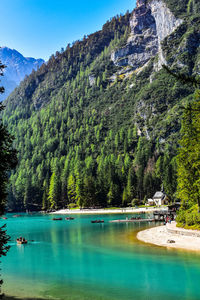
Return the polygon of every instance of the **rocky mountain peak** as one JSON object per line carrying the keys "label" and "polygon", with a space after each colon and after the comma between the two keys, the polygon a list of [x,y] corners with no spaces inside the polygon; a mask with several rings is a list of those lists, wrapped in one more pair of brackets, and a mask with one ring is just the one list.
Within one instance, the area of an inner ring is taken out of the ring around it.
{"label": "rocky mountain peak", "polygon": [[164,2],[159,0],[152,0],[150,3],[146,4],[146,0],[137,0],[137,7],[133,11],[132,16],[130,22],[130,26],[131,32],[126,45],[122,48],[118,49],[114,52],[112,54],[111,58],[116,66],[128,66],[135,70],[142,67],[153,57],[158,53],[158,64],[156,67],[158,70],[165,61],[162,51],[161,44],[165,37],[171,34],[182,22],[182,20],[176,18],[168,8]]}
{"label": "rocky mountain peak", "polygon": [[142,6],[146,6],[146,0],[137,0],[136,7],[137,5],[137,9],[138,8]]}
{"label": "rocky mountain peak", "polygon": [[44,63],[44,59],[37,59],[29,57],[25,57],[15,49],[11,49],[5,46],[4,46],[0,48],[0,60],[6,67],[4,71],[4,75],[1,79],[1,84],[5,89],[5,93],[1,95],[0,96],[0,101],[4,100],[24,78],[25,76],[31,74],[32,70],[36,70]]}
{"label": "rocky mountain peak", "polygon": [[133,37],[138,34],[142,34],[144,35],[146,30],[148,30],[152,31],[152,30],[154,31],[150,33],[155,33],[156,29],[155,19],[154,18],[151,13],[151,9],[148,7],[146,7],[145,2],[144,0],[139,0],[139,2],[140,4],[133,10],[132,17],[130,21],[131,33],[129,40],[130,41],[135,38]]}

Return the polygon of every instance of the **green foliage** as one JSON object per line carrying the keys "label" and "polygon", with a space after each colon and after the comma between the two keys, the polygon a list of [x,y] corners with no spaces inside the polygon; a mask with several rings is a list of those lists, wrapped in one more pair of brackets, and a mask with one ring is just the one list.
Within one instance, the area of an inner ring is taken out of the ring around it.
{"label": "green foliage", "polygon": [[69,209],[76,209],[80,207],[75,203],[70,203],[68,206]]}
{"label": "green foliage", "polygon": [[50,205],[50,209],[57,209],[58,207],[59,200],[60,194],[59,188],[58,175],[57,176],[56,172],[53,172],[50,180],[49,191],[48,202],[49,200]]}
{"label": "green foliage", "polygon": [[[176,1],[172,0],[163,0],[163,1],[167,6],[170,10],[176,17],[183,18],[187,16],[189,15],[187,14],[194,14],[200,12],[200,5],[199,0],[180,0]],[[146,3],[152,2],[152,0],[146,0]]]}
{"label": "green foliage", "polygon": [[[0,118],[0,215],[2,215],[3,214],[6,202],[7,189],[8,179],[8,173],[11,169],[15,167],[17,162],[16,156],[16,152],[13,148],[12,144],[13,140],[11,136],[9,134],[6,127],[2,124],[2,120]],[[5,229],[5,225],[4,225],[0,227],[0,257],[6,255],[8,250],[9,250],[9,246],[7,246],[7,244],[10,239]],[[0,61],[0,76],[2,76],[5,67]],[[4,93],[4,88],[0,86],[0,93]],[[1,112],[4,108],[3,106],[0,102],[0,110]],[[3,296],[0,289],[0,297],[2,300]],[[2,285],[3,281],[4,280],[0,280],[0,286]]]}
{"label": "green foliage", "polygon": [[138,198],[134,198],[136,199],[133,199],[131,203],[132,207],[138,206],[140,204],[140,200]]}
{"label": "green foliage", "polygon": [[75,203],[76,201],[76,188],[75,179],[73,175],[71,174],[68,179],[68,183],[67,187],[68,193],[68,198],[71,203]]}
{"label": "green foliage", "polygon": [[[3,124],[1,118],[0,121],[0,215],[4,214],[3,213],[6,199],[7,192],[8,174],[10,170],[16,166],[16,152],[13,148],[13,144],[12,146],[13,141],[12,137],[9,134],[6,127]],[[3,74],[3,69],[6,67],[0,63],[0,76],[4,75]],[[4,93],[4,88],[0,86],[0,93]],[[4,108],[4,107],[0,102],[0,113]]]}
{"label": "green foliage", "polygon": [[[174,200],[176,188],[176,164],[175,159],[180,127],[180,117],[182,113],[182,104],[190,102],[194,90],[192,86],[185,86],[162,70],[155,74],[153,68],[154,64],[153,60],[142,70],[138,74],[134,73],[126,78],[126,71],[114,65],[110,58],[113,51],[128,41],[130,14],[125,15],[113,18],[103,26],[102,30],[86,37],[52,56],[48,63],[43,65],[38,71],[34,72],[22,82],[20,86],[6,101],[6,109],[3,115],[4,123],[16,138],[15,145],[19,151],[18,155],[20,163],[15,171],[11,173],[8,199],[10,209],[52,209],[66,207],[71,204],[81,207],[115,206],[124,206],[137,199],[138,203],[148,197],[152,197],[156,190],[160,189],[162,184],[169,197]],[[177,37],[173,36],[172,40],[163,43],[164,50],[167,54]],[[117,72],[124,75],[114,82],[110,77]],[[190,65],[196,67],[196,56],[191,56]],[[188,31],[192,26],[184,25],[183,31],[189,35]],[[178,49],[181,42],[179,38],[175,48]],[[150,84],[149,78],[153,73],[153,80]]]}
{"label": "green foliage", "polygon": [[195,212],[192,218],[193,208],[191,211],[191,207],[198,207],[198,214],[199,216],[200,205],[200,95],[199,90],[196,95],[196,100],[185,109],[183,117],[182,126],[182,136],[180,142],[180,147],[177,158],[178,172],[178,181],[177,196],[181,199],[182,203],[182,208],[181,213],[178,219],[179,223],[189,226],[192,226],[199,223],[199,217],[197,219]]}
{"label": "green foliage", "polygon": [[187,13],[187,11],[189,0],[183,0],[174,2],[173,0],[164,0],[168,7],[174,14],[177,17],[182,17],[186,15]]}
{"label": "green foliage", "polygon": [[200,215],[198,209],[198,205],[194,205],[189,209],[185,210],[181,209],[177,217],[177,226],[179,227],[183,227],[187,229],[200,229]]}

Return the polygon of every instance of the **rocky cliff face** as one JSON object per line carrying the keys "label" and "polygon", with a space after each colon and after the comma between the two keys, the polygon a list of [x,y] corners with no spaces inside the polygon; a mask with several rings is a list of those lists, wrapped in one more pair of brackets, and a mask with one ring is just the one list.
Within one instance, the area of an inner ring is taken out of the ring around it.
{"label": "rocky cliff face", "polygon": [[30,74],[34,68],[34,70],[37,70],[44,62],[45,61],[41,59],[27,58],[26,58],[16,50],[8,48],[9,47],[4,47],[0,48],[0,61],[4,64],[6,65],[6,69],[4,71],[4,75],[1,79],[1,84],[5,89],[5,93],[2,95],[0,95],[0,101],[1,101],[7,98],[7,97],[24,78],[25,76]]}
{"label": "rocky cliff face", "polygon": [[175,17],[167,7],[165,3],[161,1],[156,0],[152,0],[149,4],[153,18],[155,19],[156,27],[158,42],[158,60],[157,67],[155,64],[155,69],[159,70],[162,66],[162,64],[166,64],[166,60],[163,52],[161,44],[163,40],[173,32],[183,21],[180,19],[176,19]]}
{"label": "rocky cliff face", "polygon": [[176,29],[182,22],[182,20],[176,18],[168,8],[164,2],[158,0],[154,0],[147,4],[145,0],[138,0],[136,9],[133,12],[132,17],[130,23],[131,32],[127,42],[126,46],[113,52],[111,58],[116,66],[131,66],[133,70],[137,69],[144,66],[153,57],[158,53],[158,61],[155,67],[156,70],[160,69],[162,64],[166,63],[164,55],[162,49],[161,45],[162,41]]}

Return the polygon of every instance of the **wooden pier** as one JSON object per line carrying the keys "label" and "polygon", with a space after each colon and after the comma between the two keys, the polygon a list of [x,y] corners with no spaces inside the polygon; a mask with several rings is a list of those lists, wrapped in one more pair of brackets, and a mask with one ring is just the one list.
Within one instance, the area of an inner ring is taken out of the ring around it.
{"label": "wooden pier", "polygon": [[157,221],[164,221],[168,218],[169,218],[173,221],[175,219],[176,213],[175,211],[155,211],[153,212],[154,218],[154,220]]}

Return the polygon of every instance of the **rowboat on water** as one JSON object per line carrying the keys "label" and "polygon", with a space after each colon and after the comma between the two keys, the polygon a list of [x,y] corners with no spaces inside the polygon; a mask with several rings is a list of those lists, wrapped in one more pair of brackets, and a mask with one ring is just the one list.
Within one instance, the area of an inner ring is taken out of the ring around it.
{"label": "rowboat on water", "polygon": [[28,242],[25,238],[19,237],[21,238],[17,238],[16,242],[17,240],[17,244],[27,244]]}
{"label": "rowboat on water", "polygon": [[63,219],[62,218],[53,218],[54,221],[58,221]]}
{"label": "rowboat on water", "polygon": [[104,220],[92,220],[91,223],[104,223]]}

